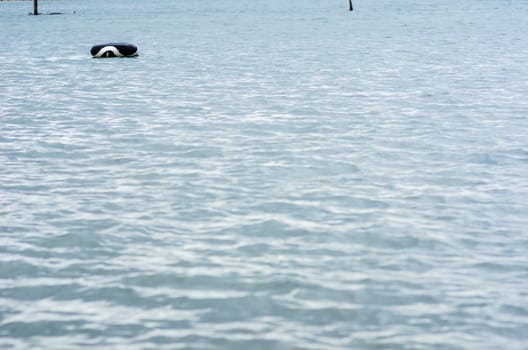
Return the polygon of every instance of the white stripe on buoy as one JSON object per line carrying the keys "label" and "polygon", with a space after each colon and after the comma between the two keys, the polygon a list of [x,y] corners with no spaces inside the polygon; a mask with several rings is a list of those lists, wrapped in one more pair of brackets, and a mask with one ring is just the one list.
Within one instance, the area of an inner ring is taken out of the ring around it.
{"label": "white stripe on buoy", "polygon": [[105,46],[95,55],[93,56],[96,58],[107,57],[109,56],[108,53],[111,52],[113,53],[115,57],[123,57],[123,56],[116,47],[112,46]]}

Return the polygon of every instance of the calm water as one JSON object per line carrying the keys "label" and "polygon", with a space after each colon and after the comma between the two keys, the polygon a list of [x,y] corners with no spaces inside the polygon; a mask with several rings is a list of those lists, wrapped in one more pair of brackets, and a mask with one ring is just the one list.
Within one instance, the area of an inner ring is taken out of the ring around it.
{"label": "calm water", "polygon": [[[0,349],[496,349],[528,349],[528,2],[521,0],[441,1],[395,0],[354,1],[356,10],[349,14],[346,1],[312,0],[138,1],[124,0],[42,1],[41,12],[68,11],[62,16],[27,16],[32,2],[0,2]],[[140,57],[129,59],[91,59],[90,46],[110,41],[129,41],[140,47]]]}

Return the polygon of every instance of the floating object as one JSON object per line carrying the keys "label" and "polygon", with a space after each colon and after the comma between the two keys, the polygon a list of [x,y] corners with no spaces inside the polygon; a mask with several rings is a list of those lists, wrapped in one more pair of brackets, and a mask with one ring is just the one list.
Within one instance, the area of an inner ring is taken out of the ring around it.
{"label": "floating object", "polygon": [[94,58],[113,57],[129,57],[137,55],[138,49],[135,45],[127,43],[109,43],[105,44],[94,45],[91,49],[91,54]]}
{"label": "floating object", "polygon": [[[40,12],[36,14],[32,13],[28,13],[28,15],[59,15],[66,14],[62,12],[58,12],[42,13]],[[74,12],[71,13],[75,14],[75,10]]]}

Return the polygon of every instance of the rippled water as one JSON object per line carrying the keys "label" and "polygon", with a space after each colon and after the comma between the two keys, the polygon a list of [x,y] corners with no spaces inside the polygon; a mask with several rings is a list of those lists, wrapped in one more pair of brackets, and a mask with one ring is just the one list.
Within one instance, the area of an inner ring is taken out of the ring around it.
{"label": "rippled water", "polygon": [[[85,0],[40,2],[41,12],[68,12],[60,16],[27,16],[31,2],[1,2],[0,9],[0,349],[9,349],[480,349],[528,349],[528,40],[528,2],[514,0],[354,1],[355,11],[349,14],[346,1],[247,1],[165,1]],[[141,56],[131,59],[91,59],[90,46],[109,41],[129,41],[139,46]]]}

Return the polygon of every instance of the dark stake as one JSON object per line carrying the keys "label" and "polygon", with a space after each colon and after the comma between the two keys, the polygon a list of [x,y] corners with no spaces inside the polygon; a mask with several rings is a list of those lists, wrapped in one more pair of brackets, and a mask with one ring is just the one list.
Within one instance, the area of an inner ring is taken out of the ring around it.
{"label": "dark stake", "polygon": [[353,11],[353,7],[352,0],[349,0],[349,10],[352,11]]}
{"label": "dark stake", "polygon": [[33,13],[34,15],[38,15],[38,0],[33,0],[34,9]]}

